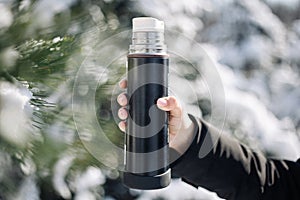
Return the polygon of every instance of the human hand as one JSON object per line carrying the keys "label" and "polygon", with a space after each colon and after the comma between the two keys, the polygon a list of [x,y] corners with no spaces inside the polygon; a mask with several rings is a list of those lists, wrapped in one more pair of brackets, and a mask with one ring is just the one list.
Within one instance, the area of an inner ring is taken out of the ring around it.
{"label": "human hand", "polygon": [[[157,107],[164,111],[169,111],[169,119],[168,123],[169,127],[170,147],[175,149],[180,153],[184,153],[187,148],[188,148],[194,137],[194,125],[188,116],[183,110],[178,100],[173,96],[169,96],[167,97],[162,97],[157,100]],[[128,117],[128,113],[125,107],[128,103],[128,101],[125,91],[117,97],[118,104],[122,107],[118,111],[118,116],[121,120],[118,125],[121,131],[125,132],[126,128],[126,120]],[[125,89],[127,88],[127,80],[123,79],[119,84],[120,88]]]}

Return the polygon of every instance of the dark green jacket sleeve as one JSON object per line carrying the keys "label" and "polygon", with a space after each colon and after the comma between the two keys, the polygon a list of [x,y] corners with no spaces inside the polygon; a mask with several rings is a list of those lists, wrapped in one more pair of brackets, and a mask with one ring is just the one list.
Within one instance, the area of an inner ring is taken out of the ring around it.
{"label": "dark green jacket sleeve", "polygon": [[[300,163],[288,161],[267,159],[259,152],[255,152],[231,137],[224,134],[220,134],[218,130],[215,129],[205,122],[192,116],[190,116],[197,126],[195,130],[197,133],[191,145],[185,153],[171,165],[173,176],[180,177],[186,182],[196,187],[200,186],[209,190],[216,192],[219,196],[228,200],[300,200]],[[176,151],[172,150],[171,156],[177,156]]]}

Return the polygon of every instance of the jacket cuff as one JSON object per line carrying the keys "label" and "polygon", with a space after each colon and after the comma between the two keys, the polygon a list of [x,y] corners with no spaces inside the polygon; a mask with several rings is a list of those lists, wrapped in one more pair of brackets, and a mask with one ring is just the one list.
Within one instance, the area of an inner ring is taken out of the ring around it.
{"label": "jacket cuff", "polygon": [[[169,165],[172,169],[172,177],[175,178],[179,178],[183,177],[186,166],[187,163],[197,157],[197,156],[199,152],[199,143],[201,143],[201,131],[203,126],[202,125],[199,119],[198,121],[193,115],[188,114],[189,118],[191,119],[195,126],[194,133],[194,138],[192,142],[185,152],[181,156],[175,149],[171,148],[170,149],[170,160],[175,160],[174,162]],[[193,184],[184,178],[182,178],[183,181],[188,183],[188,184],[192,185],[197,188],[197,186]]]}

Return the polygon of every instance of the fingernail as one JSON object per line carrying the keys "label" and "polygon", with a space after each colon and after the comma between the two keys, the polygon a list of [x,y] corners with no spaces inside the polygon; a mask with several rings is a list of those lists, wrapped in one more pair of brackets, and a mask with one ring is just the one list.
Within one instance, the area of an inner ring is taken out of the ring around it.
{"label": "fingernail", "polygon": [[123,89],[126,88],[126,79],[122,79],[119,83],[119,87]]}
{"label": "fingernail", "polygon": [[167,106],[167,101],[166,100],[161,98],[162,99],[158,99],[157,103],[158,105],[163,107],[166,106]]}
{"label": "fingernail", "polygon": [[120,117],[123,118],[126,116],[125,111],[124,110],[120,110],[119,113]]}
{"label": "fingernail", "polygon": [[119,97],[119,102],[121,103],[125,103],[125,99],[123,95],[122,95],[120,96]]}
{"label": "fingernail", "polygon": [[120,121],[118,125],[121,131],[125,132],[125,125],[123,121],[121,121],[121,123]]}
{"label": "fingernail", "polygon": [[127,114],[126,110],[122,109],[120,109],[119,112],[119,117],[122,119],[126,119],[127,118]]}

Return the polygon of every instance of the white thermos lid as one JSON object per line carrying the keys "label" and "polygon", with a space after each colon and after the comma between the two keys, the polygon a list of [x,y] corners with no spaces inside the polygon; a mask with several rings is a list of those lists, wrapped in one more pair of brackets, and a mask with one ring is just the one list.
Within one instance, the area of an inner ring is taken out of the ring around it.
{"label": "white thermos lid", "polygon": [[132,31],[135,32],[141,32],[145,31],[146,32],[150,31],[159,32],[164,32],[164,22],[159,20],[155,18],[149,17],[139,17],[137,18],[133,18],[132,21],[133,27]]}

